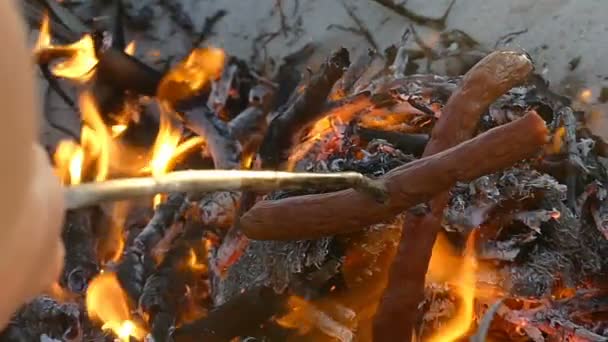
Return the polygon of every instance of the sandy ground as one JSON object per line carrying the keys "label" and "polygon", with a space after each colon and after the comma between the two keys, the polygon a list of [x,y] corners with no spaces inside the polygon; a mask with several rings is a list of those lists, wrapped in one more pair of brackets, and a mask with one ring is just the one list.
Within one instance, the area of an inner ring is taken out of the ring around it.
{"label": "sandy ground", "polygon": [[[554,89],[569,95],[575,95],[582,89],[592,89],[591,101],[596,102],[603,87],[608,87],[608,63],[604,63],[604,56],[608,55],[608,0],[457,0],[447,20],[447,29],[461,29],[488,49],[492,49],[500,38],[512,32],[523,32],[513,38],[506,46],[524,49],[530,53],[539,69]],[[369,0],[282,0],[284,26],[288,28],[287,34],[279,34],[265,46],[260,57],[272,57],[277,60],[310,42],[318,44],[316,60],[326,57],[329,51],[339,46],[346,46],[355,56],[371,46],[359,35],[329,27],[334,26],[354,27],[355,23],[345,10],[344,5],[351,7],[364,24],[381,50],[398,40],[411,21]],[[229,13],[215,28],[216,33],[209,42],[224,48],[231,54],[248,60],[252,55],[254,38],[264,33],[277,32],[281,24],[281,17],[276,9],[276,0],[181,0],[196,28],[202,27],[205,18],[218,9],[226,9]],[[142,35],[129,37],[142,42],[138,49],[138,55],[150,63],[149,52],[158,49],[163,55],[180,57],[190,49],[191,38],[178,31],[165,10],[155,5],[159,0],[122,0],[135,8],[154,7],[153,27]],[[451,0],[394,0],[415,12],[432,17],[441,16]],[[415,26],[429,46],[436,46],[439,32],[420,26]],[[441,63],[433,64],[434,72],[442,73]],[[578,60],[578,65],[574,69],[569,65]],[[600,118],[604,117],[604,111],[600,111]]]}
{"label": "sandy ground", "polygon": [[[598,93],[601,86],[608,85],[608,65],[602,57],[608,53],[608,0],[457,0],[447,20],[447,27],[462,30],[488,48],[492,48],[499,38],[509,33],[523,30],[527,31],[515,37],[509,46],[525,49],[533,56],[537,65],[548,80],[558,89],[589,87]],[[300,38],[279,36],[268,45],[268,55],[279,56],[289,52],[308,42],[318,42],[329,48],[342,45],[354,50],[360,50],[369,47],[364,39],[351,33],[327,28],[331,25],[355,26],[353,22],[344,9],[341,0],[300,0],[298,11],[302,21],[301,25],[302,33]],[[273,32],[280,26],[279,14],[271,15],[275,0],[234,0],[216,1],[192,1],[193,12],[208,13],[218,8],[226,8],[230,13],[217,27],[218,34],[215,41],[234,54],[245,57],[251,54],[251,38],[260,32]],[[346,4],[355,8],[355,13],[363,20],[379,46],[383,48],[398,40],[401,34],[410,21],[369,0],[345,0]],[[428,16],[440,16],[448,6],[449,0],[410,0],[404,2],[409,9]],[[296,0],[283,0],[287,24],[296,27],[296,18],[291,16]],[[420,28],[426,41],[432,44],[436,33]],[[569,62],[580,57],[580,61],[576,69],[570,71]]]}

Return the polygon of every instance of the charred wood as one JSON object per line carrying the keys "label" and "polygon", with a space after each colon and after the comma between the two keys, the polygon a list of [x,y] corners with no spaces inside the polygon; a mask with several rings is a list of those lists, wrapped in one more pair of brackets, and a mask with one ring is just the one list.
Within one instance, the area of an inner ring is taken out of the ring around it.
{"label": "charred wood", "polygon": [[134,240],[133,243],[125,252],[120,263],[117,267],[117,276],[122,286],[130,298],[136,302],[140,297],[147,278],[154,266],[153,260],[150,254],[152,250],[165,235],[172,224],[176,216],[186,201],[186,195],[183,193],[170,194],[167,201],[159,205],[154,215],[148,224],[138,235]]}
{"label": "charred wood", "polygon": [[411,154],[420,158],[424,150],[429,139],[428,134],[410,134],[391,131],[385,131],[369,128],[361,127],[357,127],[355,133],[367,142],[376,139],[381,139],[386,141],[406,154]]}
{"label": "charred wood", "polygon": [[342,48],[333,54],[323,65],[318,73],[311,80],[302,93],[298,95],[294,102],[271,121],[266,135],[260,148],[263,169],[279,169],[288,158],[290,149],[299,141],[304,130],[323,116],[322,109],[327,97],[335,83],[342,75],[350,63],[348,50]]}
{"label": "charred wood", "polygon": [[60,283],[73,292],[77,293],[81,293],[85,290],[90,279],[97,274],[99,267],[95,251],[96,241],[93,229],[93,214],[94,209],[88,208],[77,210],[70,210],[66,214],[62,237],[65,246],[70,246],[66,248],[65,263]]}
{"label": "charred wood", "polygon": [[43,335],[59,340],[71,342],[81,341],[83,333],[81,325],[81,314],[78,304],[74,303],[60,303],[49,297],[40,295],[27,304],[12,318],[10,323],[0,335],[1,341],[12,341],[16,342],[41,340]]}
{"label": "charred wood", "polygon": [[161,73],[120,50],[109,48],[98,53],[98,61],[96,74],[98,79],[109,84],[114,87],[124,91],[130,91],[134,93],[143,95],[154,96],[162,77]]}
{"label": "charred wood", "polygon": [[198,321],[177,328],[172,338],[177,342],[199,341],[203,339],[206,341],[226,341],[239,336],[245,336],[246,334],[259,328],[259,325],[265,323],[273,316],[279,314],[286,309],[287,298],[287,294],[278,294],[268,287],[255,287],[244,292],[222,305],[209,312],[207,317]]}
{"label": "charred wood", "polygon": [[238,149],[237,143],[230,135],[227,125],[215,115],[215,113],[206,107],[200,107],[184,114],[187,127],[199,135],[205,138],[207,146],[212,157],[216,169],[237,169],[239,166],[239,161],[240,153]]}

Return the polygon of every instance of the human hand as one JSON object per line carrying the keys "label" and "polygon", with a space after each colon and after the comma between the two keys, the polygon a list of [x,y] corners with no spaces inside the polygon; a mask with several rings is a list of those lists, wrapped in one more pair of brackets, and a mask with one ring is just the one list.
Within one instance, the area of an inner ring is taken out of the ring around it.
{"label": "human hand", "polygon": [[16,222],[6,224],[0,244],[0,276],[3,280],[0,286],[0,292],[3,296],[3,302],[0,306],[0,327],[5,325],[13,312],[17,310],[20,306],[46,289],[59,277],[63,266],[64,248],[61,238],[61,232],[64,214],[64,202],[62,189],[45,152],[40,146],[36,144],[33,148],[32,164],[34,168],[28,188],[23,190],[27,192],[26,199],[22,207],[13,209],[19,211]]}

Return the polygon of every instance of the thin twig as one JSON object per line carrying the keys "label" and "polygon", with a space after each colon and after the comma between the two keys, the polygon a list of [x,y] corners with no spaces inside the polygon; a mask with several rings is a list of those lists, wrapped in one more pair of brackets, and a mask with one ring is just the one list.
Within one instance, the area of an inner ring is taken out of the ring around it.
{"label": "thin twig", "polygon": [[213,30],[217,23],[224,17],[229,13],[225,9],[220,9],[210,16],[206,18],[200,33],[197,38],[193,43],[193,48],[197,47],[207,39],[214,33]]}
{"label": "thin twig", "polygon": [[442,16],[438,18],[433,18],[420,15],[404,7],[397,4],[392,0],[371,0],[389,9],[402,16],[407,18],[413,22],[417,24],[426,26],[440,30],[444,29],[446,25],[446,20],[456,0],[451,1],[448,7]]}
{"label": "thin twig", "polygon": [[341,2],[343,7],[349,16],[354,22],[356,24],[356,28],[343,26],[338,24],[332,24],[327,27],[329,29],[336,29],[355,34],[361,36],[376,50],[380,49],[378,44],[369,30],[364,24],[363,20],[356,14],[355,10],[346,3],[346,1],[342,0]]}
{"label": "thin twig", "polygon": [[199,170],[195,171],[183,171],[173,172],[159,177],[127,178],[95,183],[88,183],[65,188],[66,207],[70,209],[79,208],[108,201],[113,201],[136,197],[150,196],[158,193],[181,192],[201,192],[238,190],[255,191],[269,191],[281,189],[341,189],[354,187],[372,195],[382,197],[384,190],[376,181],[354,172],[334,173],[298,173],[267,171],[208,170]]}

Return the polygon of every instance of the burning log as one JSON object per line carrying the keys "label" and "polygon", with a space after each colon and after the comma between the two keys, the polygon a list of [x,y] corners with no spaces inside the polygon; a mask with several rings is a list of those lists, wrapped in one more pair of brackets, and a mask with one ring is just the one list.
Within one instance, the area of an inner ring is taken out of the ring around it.
{"label": "burning log", "polygon": [[127,249],[123,255],[121,262],[117,267],[117,276],[122,286],[132,300],[136,301],[140,298],[145,282],[153,267],[153,262],[151,259],[151,251],[165,235],[178,213],[182,208],[187,196],[183,193],[176,193],[170,195],[166,202],[159,205],[153,217],[146,226],[137,236],[134,240],[132,246]]}
{"label": "burning log", "polygon": [[[308,239],[352,232],[373,224],[390,219],[405,209],[429,199],[448,188],[458,181],[470,181],[482,175],[500,170],[520,160],[534,156],[546,142],[547,132],[544,121],[536,113],[532,112],[522,118],[509,124],[495,128],[450,149],[429,157],[417,160],[393,170],[380,179],[388,194],[388,201],[383,204],[353,190],[347,190],[325,194],[301,196],[275,201],[261,201],[241,217],[240,224],[246,235],[252,239],[273,240]],[[288,221],[293,223],[290,228],[286,228],[283,223]],[[467,160],[467,164],[463,165],[462,160]],[[355,212],[351,208],[359,208]]]}
{"label": "burning log", "polygon": [[[413,326],[418,317],[417,308],[423,296],[424,281],[433,245],[440,227],[442,212],[448,201],[449,193],[441,193],[431,203],[432,214],[421,220],[416,219],[413,215],[409,215],[405,222],[399,249],[392,266],[388,285],[374,321],[374,339],[410,340]],[[530,59],[522,53],[506,51],[492,53],[486,57],[467,73],[458,89],[451,96],[443,111],[442,116],[433,129],[431,139],[425,149],[423,156],[431,156],[451,148],[468,139],[473,135],[481,116],[496,99],[511,88],[525,81],[533,69]],[[404,329],[397,331],[388,328],[397,323]],[[539,147],[543,141],[537,141]]]}
{"label": "burning log", "polygon": [[236,140],[231,137],[226,124],[217,117],[214,112],[204,107],[185,113],[186,126],[194,132],[206,139],[206,143],[214,162],[215,169],[237,169],[239,165],[239,149]]}
{"label": "burning log", "polygon": [[260,324],[262,324],[275,315],[285,310],[288,296],[285,294],[278,294],[271,288],[260,286],[248,290],[235,297],[228,302],[209,312],[208,316],[201,320],[187,324],[177,329],[172,338],[177,342],[201,341],[201,339],[207,341],[226,341],[238,336],[242,336],[251,331],[258,329]]}
{"label": "burning log", "polygon": [[123,91],[130,91],[136,94],[154,96],[162,78],[162,74],[156,70],[127,54],[123,51],[112,48],[109,48],[101,52],[97,52],[99,61],[97,65],[96,75],[99,80]]}
{"label": "burning log", "polygon": [[89,281],[99,271],[99,266],[96,258],[95,249],[96,242],[93,230],[93,209],[87,208],[77,210],[69,210],[66,214],[64,227],[62,233],[62,239],[65,245],[70,246],[70,248],[66,249],[65,264],[61,281],[64,286],[74,293],[82,293],[86,288]]}
{"label": "burning log", "polygon": [[412,134],[389,131],[384,131],[371,128],[357,127],[355,133],[365,140],[370,141],[374,139],[380,139],[385,140],[403,152],[411,154],[420,157],[425,149],[426,145],[429,140],[429,136],[426,134],[418,134],[414,133]]}
{"label": "burning log", "polygon": [[268,191],[280,189],[336,189],[352,187],[377,199],[384,198],[384,190],[380,184],[375,181],[355,172],[334,173],[298,173],[267,171],[208,170],[198,170],[196,171],[177,171],[157,177],[126,178],[94,183],[89,183],[68,187],[65,193],[66,207],[72,209],[85,207],[90,205],[108,201],[114,201],[122,199],[147,196],[159,193],[180,192],[200,192],[237,190],[254,191]]}
{"label": "burning log", "polygon": [[76,303],[60,303],[53,299],[47,296],[39,296],[26,305],[12,320],[8,327],[0,335],[0,339],[4,341],[32,341],[43,340],[43,336],[58,340],[71,342],[82,341],[83,337],[83,331],[80,318],[81,314],[79,307]]}
{"label": "burning log", "polygon": [[266,169],[280,169],[281,164],[288,160],[290,148],[301,138],[302,131],[321,118],[323,106],[336,81],[341,78],[346,68],[350,63],[348,50],[342,48],[333,54],[321,68],[318,74],[314,76],[306,87],[283,112],[279,113],[271,122],[266,135],[260,148],[260,153],[262,160],[262,167]]}

